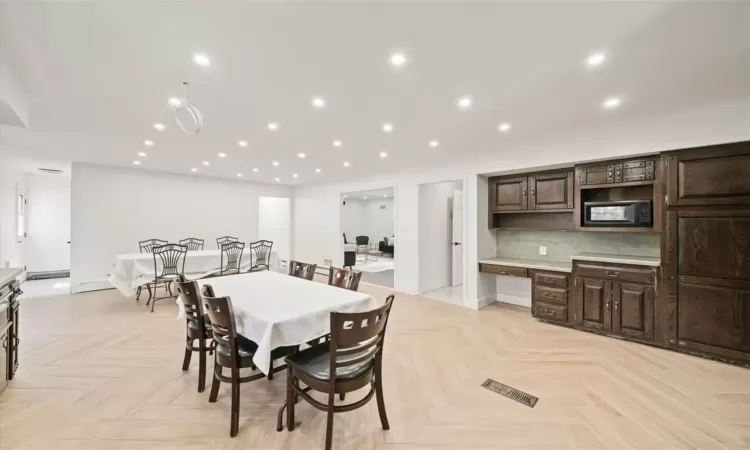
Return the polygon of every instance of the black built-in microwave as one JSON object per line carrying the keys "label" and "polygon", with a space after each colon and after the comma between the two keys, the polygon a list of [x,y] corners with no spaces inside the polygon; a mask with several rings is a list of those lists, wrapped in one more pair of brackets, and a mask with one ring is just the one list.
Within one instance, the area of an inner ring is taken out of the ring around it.
{"label": "black built-in microwave", "polygon": [[624,201],[587,202],[583,202],[582,227],[653,227],[653,209],[651,200],[626,200]]}

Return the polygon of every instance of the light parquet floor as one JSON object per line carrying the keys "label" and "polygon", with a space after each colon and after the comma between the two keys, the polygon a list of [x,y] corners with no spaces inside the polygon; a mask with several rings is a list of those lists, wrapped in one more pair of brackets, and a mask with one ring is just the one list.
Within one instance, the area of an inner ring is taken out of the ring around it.
{"label": "light parquet floor", "polygon": [[[334,448],[366,450],[485,449],[692,449],[750,449],[750,370],[536,322],[525,308],[495,305],[478,312],[428,299],[401,294],[397,296],[386,339],[384,374],[385,399],[392,430],[381,430],[375,401],[357,411],[335,415]],[[135,449],[318,449],[324,444],[325,414],[303,403],[297,409],[298,428],[293,432],[275,432],[275,414],[284,396],[285,375],[241,386],[240,435],[229,439],[229,387],[223,384],[217,404],[208,404],[208,392],[197,393],[197,357],[187,373],[180,371],[184,322],[175,320],[176,306],[169,300],[160,301],[152,315],[143,306],[112,291],[29,299],[22,304],[21,366],[16,378],[0,400],[0,449],[92,449],[96,450]],[[479,387],[488,376],[541,398],[533,410]],[[360,289],[383,301],[389,290],[364,284]]]}

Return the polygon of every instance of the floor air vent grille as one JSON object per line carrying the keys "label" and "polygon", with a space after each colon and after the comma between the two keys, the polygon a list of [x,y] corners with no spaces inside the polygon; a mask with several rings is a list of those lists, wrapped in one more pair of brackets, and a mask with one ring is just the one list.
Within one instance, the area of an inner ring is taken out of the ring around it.
{"label": "floor air vent grille", "polygon": [[491,379],[487,379],[481,386],[489,390],[504,396],[532,408],[536,405],[538,398],[526,393]]}

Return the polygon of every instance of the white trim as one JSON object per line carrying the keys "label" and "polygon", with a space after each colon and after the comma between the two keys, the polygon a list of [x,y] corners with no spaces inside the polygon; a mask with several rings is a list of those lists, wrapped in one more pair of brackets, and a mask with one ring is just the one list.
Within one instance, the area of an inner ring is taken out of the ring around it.
{"label": "white trim", "polygon": [[477,309],[481,309],[493,303],[497,302],[497,300],[489,296],[483,296],[478,299],[477,304]]}
{"label": "white trim", "polygon": [[499,302],[527,307],[531,307],[531,299],[527,297],[521,297],[507,294],[497,293],[497,301]]}
{"label": "white trim", "polygon": [[111,289],[115,289],[109,282],[105,280],[106,281],[87,282],[74,285],[71,285],[71,293],[75,294],[80,293],[100,290]]}

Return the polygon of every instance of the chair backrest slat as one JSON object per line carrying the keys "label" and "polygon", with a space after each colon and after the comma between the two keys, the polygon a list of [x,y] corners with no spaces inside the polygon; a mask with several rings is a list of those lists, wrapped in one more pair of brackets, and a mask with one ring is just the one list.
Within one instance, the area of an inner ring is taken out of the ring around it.
{"label": "chair backrest slat", "polygon": [[229,242],[222,244],[221,251],[221,267],[220,271],[221,275],[231,272],[239,273],[240,271],[242,254],[246,243],[236,242]]}
{"label": "chair backrest slat", "polygon": [[139,241],[139,247],[140,253],[152,253],[153,247],[160,246],[168,244],[168,241],[159,239],[146,239],[148,240]]}
{"label": "chair backrest slat", "polygon": [[337,268],[332,266],[329,270],[329,275],[328,284],[332,286],[338,287],[354,291],[358,291],[358,286],[363,272],[350,271],[345,269]]}
{"label": "chair backrest slat", "polygon": [[359,313],[342,313],[332,312],[330,317],[331,327],[331,348],[330,373],[335,373],[336,367],[343,367],[361,363],[378,357],[382,351],[387,323],[395,295],[390,295],[383,306],[370,311]]}
{"label": "chair backrest slat", "polygon": [[[187,252],[187,247],[179,244],[166,244],[159,246],[153,247],[152,251],[154,259],[155,277],[170,275],[184,274],[185,256]],[[162,273],[158,272],[157,256],[162,261]]]}
{"label": "chair backrest slat", "polygon": [[309,280],[313,279],[317,265],[299,262],[293,260],[289,262],[289,275],[294,277],[301,278]]}
{"label": "chair backrest slat", "polygon": [[270,269],[270,259],[273,243],[273,241],[265,240],[258,240],[260,241],[253,242],[248,245],[251,253],[251,271],[255,269]]}
{"label": "chair backrest slat", "polygon": [[186,245],[189,251],[196,251],[204,249],[204,240],[196,238],[187,238],[179,241],[180,245]]}
{"label": "chair backrest slat", "polygon": [[236,237],[228,236],[224,236],[216,239],[217,244],[217,248],[221,250],[223,244],[231,242],[237,242],[240,240]]}
{"label": "chair backrest slat", "polygon": [[174,284],[177,292],[181,299],[188,319],[201,319],[204,315],[203,307],[198,284],[196,281],[189,281],[185,279],[184,275],[180,274],[175,280]]}

